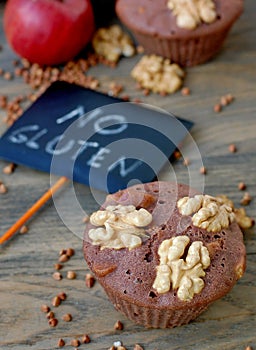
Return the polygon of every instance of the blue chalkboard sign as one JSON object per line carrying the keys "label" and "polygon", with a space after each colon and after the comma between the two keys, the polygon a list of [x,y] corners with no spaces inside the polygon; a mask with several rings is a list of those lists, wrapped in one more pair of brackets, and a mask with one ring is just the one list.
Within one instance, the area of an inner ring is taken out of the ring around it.
{"label": "blue chalkboard sign", "polygon": [[147,105],[125,102],[120,99],[108,96],[104,94],[69,83],[57,81],[50,86],[38,99],[7,131],[0,139],[0,157],[15,163],[25,165],[40,170],[64,176],[76,181],[110,193],[125,188],[134,181],[145,182],[152,181],[186,135],[194,123],[175,117],[163,111]]}

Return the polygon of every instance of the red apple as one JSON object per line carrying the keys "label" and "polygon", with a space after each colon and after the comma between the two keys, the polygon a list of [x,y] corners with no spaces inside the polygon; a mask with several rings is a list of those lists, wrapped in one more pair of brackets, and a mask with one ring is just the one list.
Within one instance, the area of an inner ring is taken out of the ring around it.
{"label": "red apple", "polygon": [[75,57],[86,45],[91,39],[95,28],[93,11],[90,0],[8,0],[5,8],[3,21],[4,29],[8,43],[17,54],[27,59],[31,62],[43,65],[53,65],[65,62]]}

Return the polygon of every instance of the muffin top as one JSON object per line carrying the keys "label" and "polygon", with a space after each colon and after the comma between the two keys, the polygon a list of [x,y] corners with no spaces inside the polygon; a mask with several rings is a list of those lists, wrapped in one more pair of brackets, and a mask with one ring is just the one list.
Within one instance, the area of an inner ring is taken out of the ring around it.
{"label": "muffin top", "polygon": [[[225,295],[242,275],[245,269],[245,250],[242,233],[236,222],[232,220],[232,212],[225,206],[222,212],[214,212],[220,226],[212,225],[212,220],[200,220],[190,213],[189,209],[191,204],[195,199],[203,204],[204,196],[200,196],[186,185],[167,182],[153,182],[146,184],[136,185],[108,196],[101,209],[99,218],[92,219],[93,224],[89,223],[84,236],[84,256],[89,266],[104,287],[110,289],[126,300],[141,306],[148,306],[156,308],[182,308],[191,305],[200,307],[203,303],[209,303]],[[103,244],[100,240],[100,236],[95,233],[99,227],[101,231],[104,226],[108,235],[115,226],[127,236],[132,232],[136,239],[123,239],[124,245],[120,246],[118,235],[108,240]],[[128,211],[130,214],[120,221],[116,215],[111,224],[111,215],[116,211]],[[193,210],[204,215],[209,210],[214,210],[212,203],[208,207],[198,211],[200,205]],[[103,223],[107,215],[110,220],[109,228]],[[133,232],[126,224],[133,224]],[[206,226],[205,221],[210,222]],[[193,286],[187,287],[187,283]],[[172,274],[170,279],[170,270]]]}
{"label": "muffin top", "polygon": [[[219,30],[224,26],[231,25],[239,16],[243,9],[243,0],[209,0],[201,2],[204,4],[210,1],[205,11],[195,13],[192,17],[196,20],[191,22],[191,16],[188,17],[186,11],[183,10],[180,17],[180,9],[186,9],[186,1],[168,0],[160,0],[156,1],[144,0],[118,0],[116,6],[116,12],[121,21],[130,28],[145,34],[167,38],[185,37],[189,36],[194,37],[202,36]],[[180,8],[176,6],[180,2]],[[208,12],[203,16],[202,12]],[[195,9],[191,9],[193,13]],[[193,0],[198,2],[198,0]]]}

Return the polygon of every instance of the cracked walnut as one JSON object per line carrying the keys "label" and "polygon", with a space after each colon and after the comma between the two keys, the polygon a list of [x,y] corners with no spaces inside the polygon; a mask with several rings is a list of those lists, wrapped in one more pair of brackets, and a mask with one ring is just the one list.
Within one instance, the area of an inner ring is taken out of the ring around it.
{"label": "cracked walnut", "polygon": [[120,205],[115,206],[107,206],[105,210],[100,210],[92,214],[90,218],[91,224],[102,227],[90,229],[88,233],[93,245],[100,245],[101,249],[108,248],[118,249],[125,248],[134,249],[142,244],[142,237],[146,237],[145,230],[142,228],[150,224],[152,220],[152,216],[144,207],[137,210],[135,206],[131,205],[124,206]]}
{"label": "cracked walnut", "polygon": [[165,293],[169,291],[172,284],[172,289],[178,289],[177,294],[178,298],[185,301],[191,300],[195,294],[200,293],[204,286],[204,281],[200,278],[206,275],[204,270],[210,265],[210,257],[207,249],[201,241],[194,241],[189,247],[186,254],[186,258],[182,258],[190,240],[188,236],[178,236],[163,241],[159,247],[158,252],[160,259],[160,264],[157,268],[157,275],[153,285],[153,288],[157,290],[158,293]]}

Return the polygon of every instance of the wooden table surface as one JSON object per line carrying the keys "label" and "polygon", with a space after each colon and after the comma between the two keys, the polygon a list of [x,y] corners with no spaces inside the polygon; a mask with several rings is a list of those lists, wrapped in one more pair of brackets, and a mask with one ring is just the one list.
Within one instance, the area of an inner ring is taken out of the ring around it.
{"label": "wooden table surface", "polygon": [[[28,223],[29,231],[25,235],[18,234],[0,249],[0,349],[56,349],[59,337],[66,341],[66,349],[73,349],[69,342],[74,338],[79,338],[86,333],[91,337],[91,343],[81,345],[80,349],[109,349],[115,341],[121,341],[127,349],[133,349],[135,343],[141,344],[145,350],[188,349],[224,349],[241,350],[249,346],[256,349],[256,243],[255,228],[246,231],[244,236],[247,253],[247,268],[244,276],[227,296],[216,302],[196,320],[188,325],[173,329],[159,330],[145,329],[131,322],[112,308],[98,282],[91,288],[85,287],[85,275],[89,271],[83,259],[81,236],[84,228],[81,214],[73,211],[70,202],[72,187],[69,183],[57,196],[55,202],[49,201]],[[230,33],[220,54],[209,63],[188,69],[184,85],[190,87],[190,96],[182,96],[180,92],[164,97],[154,94],[147,96],[135,89],[135,83],[130,76],[130,71],[140,56],[121,60],[115,70],[99,64],[88,72],[98,78],[101,83],[100,90],[105,91],[112,80],[124,85],[124,93],[133,98],[140,98],[143,102],[161,107],[168,111],[195,122],[191,135],[198,147],[198,151],[207,170],[207,175],[198,174],[198,154],[191,153],[191,139],[186,139],[183,149],[190,159],[192,169],[194,164],[194,177],[201,185],[204,180],[205,192],[214,195],[221,193],[228,195],[238,207],[243,194],[237,187],[239,182],[244,181],[253,200],[246,208],[248,215],[255,218],[256,196],[256,35],[255,20],[256,0],[246,0],[245,11]],[[1,235],[49,188],[49,175],[19,165],[13,174],[7,175],[1,172],[8,163],[0,160],[0,179],[8,187],[8,192],[0,195],[0,211]],[[10,99],[18,95],[32,92],[20,77],[9,81],[0,76],[0,94],[7,94]],[[49,327],[45,314],[40,311],[41,304],[51,304],[51,299],[64,290],[68,298],[58,307],[52,307],[59,322],[56,327]],[[84,211],[89,213],[98,207],[88,187],[76,184],[75,189]],[[12,60],[16,57],[8,47],[1,28],[0,35],[0,67],[13,72]],[[61,272],[64,278],[59,281],[53,280],[54,264],[58,262],[59,251],[70,247],[75,248],[75,255],[65,263]],[[180,159],[173,164],[173,169],[178,182],[188,182],[188,169]],[[221,97],[230,92],[235,98],[234,102],[224,108],[221,113],[214,113],[213,107]],[[5,112],[0,110],[0,132],[4,132],[8,128],[4,122]],[[71,281],[65,277],[68,270],[76,271],[77,278]],[[62,317],[66,312],[74,316],[72,322],[63,322]],[[117,319],[124,323],[123,331],[113,329]],[[171,175],[164,169],[158,178],[169,180]],[[236,153],[229,152],[229,145],[234,143],[238,149]],[[96,191],[96,195],[101,197],[106,194]],[[2,2],[0,21],[1,26],[3,7]]]}

